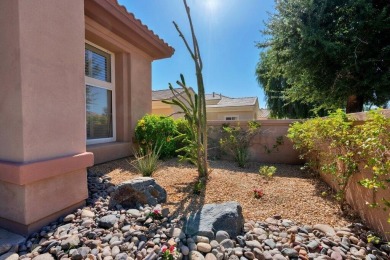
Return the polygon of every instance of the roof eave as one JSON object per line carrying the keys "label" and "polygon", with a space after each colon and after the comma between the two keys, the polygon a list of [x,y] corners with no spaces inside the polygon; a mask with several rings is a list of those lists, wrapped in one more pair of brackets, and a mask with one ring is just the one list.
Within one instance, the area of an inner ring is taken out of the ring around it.
{"label": "roof eave", "polygon": [[171,57],[175,50],[156,35],[153,31],[149,30],[147,26],[142,24],[140,20],[135,18],[133,14],[127,12],[126,8],[118,4],[117,0],[85,0],[85,14],[100,24],[138,48],[145,52],[155,60]]}

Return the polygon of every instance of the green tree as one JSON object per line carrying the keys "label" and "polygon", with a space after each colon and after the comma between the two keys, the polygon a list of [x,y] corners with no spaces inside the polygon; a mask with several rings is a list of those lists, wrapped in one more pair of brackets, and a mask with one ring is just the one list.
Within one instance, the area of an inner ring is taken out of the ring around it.
{"label": "green tree", "polygon": [[261,62],[259,62],[256,71],[257,79],[265,94],[267,107],[271,112],[271,118],[289,118],[291,119],[306,118],[318,116],[324,116],[328,114],[326,109],[316,109],[316,105],[305,100],[295,101],[289,101],[285,94],[286,90],[291,87],[287,82],[286,78],[284,78],[281,72],[276,73],[272,70],[277,68],[273,66],[272,57],[273,53],[263,52],[261,55]]}
{"label": "green tree", "polygon": [[276,13],[272,15],[267,24],[267,29],[263,32],[270,37],[265,42],[259,43],[257,47],[265,49],[258,66],[257,75],[261,78],[264,71],[258,68],[264,68],[264,62],[271,62],[267,71],[267,78],[277,80],[284,79],[288,87],[283,90],[283,98],[286,103],[299,102],[312,105],[318,110],[322,108],[329,109],[341,108],[345,107],[347,113],[362,111],[364,104],[372,104],[378,106],[382,106],[390,100],[390,19],[389,4],[387,0],[333,0],[323,1],[301,0],[281,0],[276,2]]}

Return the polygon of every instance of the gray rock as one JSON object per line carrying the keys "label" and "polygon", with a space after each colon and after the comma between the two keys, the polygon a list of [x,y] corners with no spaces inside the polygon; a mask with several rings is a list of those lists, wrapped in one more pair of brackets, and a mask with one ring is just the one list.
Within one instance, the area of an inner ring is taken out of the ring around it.
{"label": "gray rock", "polygon": [[184,245],[180,247],[180,250],[181,252],[184,256],[188,255],[190,250],[189,249],[187,246]]}
{"label": "gray rock", "polygon": [[54,260],[53,256],[51,254],[47,253],[41,255],[39,255],[33,258],[35,260]]}
{"label": "gray rock", "polygon": [[70,248],[73,248],[78,246],[80,242],[78,235],[73,235],[69,237],[61,242],[61,245],[62,249],[66,250]]}
{"label": "gray rock", "polygon": [[118,221],[118,217],[117,219],[116,215],[109,215],[102,217],[99,221],[99,227],[104,228],[110,228],[114,226],[114,224]]}
{"label": "gray rock", "polygon": [[235,202],[226,202],[228,203],[216,204],[207,204],[203,206],[201,210],[189,216],[186,220],[184,227],[184,231],[186,234],[193,235],[197,234],[209,237],[210,239],[214,239],[214,234],[213,230],[223,230],[227,232],[231,237],[235,237],[240,234],[243,229],[244,221],[242,213],[242,208],[239,203]]}
{"label": "gray rock", "polygon": [[261,249],[261,245],[259,241],[255,240],[251,240],[249,241],[245,241],[247,247],[248,246],[249,248],[253,248],[251,249],[256,248]]}
{"label": "gray rock", "polygon": [[173,228],[170,230],[170,234],[169,234],[170,236],[175,238],[184,239],[186,236],[184,232],[183,233],[182,229],[178,228]]}
{"label": "gray rock", "polygon": [[147,204],[150,206],[154,206],[160,203],[166,202],[167,196],[166,192],[153,178],[147,177],[139,177],[134,179],[124,182],[116,186],[114,190],[111,194],[109,203],[109,207],[112,208],[119,204],[126,208],[137,208],[140,206]]}
{"label": "gray rock", "polygon": [[127,209],[127,214],[131,215],[133,217],[141,217],[141,215],[142,215],[140,211],[136,209],[129,209],[128,211]]}
{"label": "gray rock", "polygon": [[336,234],[335,230],[331,226],[324,224],[317,224],[313,226],[313,230],[317,230],[322,232],[324,233],[328,236],[332,236],[336,235]]}
{"label": "gray rock", "polygon": [[290,258],[297,258],[299,255],[297,251],[291,248],[284,248],[281,252],[284,256],[288,256]]}
{"label": "gray rock", "polygon": [[211,242],[210,240],[210,244],[213,249],[219,246],[219,244],[216,240],[212,240]]}
{"label": "gray rock", "polygon": [[314,240],[310,242],[308,243],[310,244],[307,244],[308,249],[312,251],[313,251],[318,248],[320,244],[316,241]]}
{"label": "gray rock", "polygon": [[13,233],[10,232],[3,229],[0,229],[0,255],[1,255],[9,251],[12,247],[16,246],[16,251],[19,246],[25,242],[25,238],[23,236]]}
{"label": "gray rock", "polygon": [[120,253],[115,256],[115,260],[127,260],[128,258],[127,253]]}
{"label": "gray rock", "polygon": [[377,257],[376,256],[372,254],[368,254],[366,257],[366,260],[377,260]]}
{"label": "gray rock", "polygon": [[271,249],[275,248],[276,244],[275,243],[272,239],[266,239],[265,241],[264,239],[264,244],[270,247]]}
{"label": "gray rock", "polygon": [[203,255],[200,252],[196,251],[191,251],[189,258],[191,260],[203,260],[205,259]]}
{"label": "gray rock", "polygon": [[220,230],[221,231],[217,231],[215,238],[215,240],[219,242],[219,243],[224,240],[226,239],[230,239],[230,237],[228,233],[226,231]]}
{"label": "gray rock", "polygon": [[232,240],[228,239],[226,239],[220,242],[221,247],[222,246],[226,249],[230,248],[234,248],[234,244]]}

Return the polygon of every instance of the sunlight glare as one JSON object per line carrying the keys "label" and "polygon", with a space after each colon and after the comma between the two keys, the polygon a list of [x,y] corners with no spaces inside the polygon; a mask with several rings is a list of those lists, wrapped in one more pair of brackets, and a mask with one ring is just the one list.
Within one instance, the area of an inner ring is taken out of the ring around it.
{"label": "sunlight glare", "polygon": [[217,9],[219,0],[205,0],[206,9],[210,12],[213,12]]}

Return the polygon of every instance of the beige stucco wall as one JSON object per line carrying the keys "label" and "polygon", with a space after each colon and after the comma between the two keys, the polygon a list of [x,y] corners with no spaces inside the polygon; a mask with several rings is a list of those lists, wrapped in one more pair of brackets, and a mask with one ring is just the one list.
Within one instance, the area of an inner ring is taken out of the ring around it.
{"label": "beige stucco wall", "polygon": [[115,86],[116,94],[115,98],[116,104],[116,142],[112,143],[96,144],[87,146],[87,151],[93,152],[95,156],[95,162],[96,164],[132,155],[134,130],[139,119],[147,113],[151,113],[152,104],[151,99],[151,63],[153,59],[145,53],[95,21],[91,17],[85,16],[86,28],[86,40],[91,42],[114,53],[115,53]]}
{"label": "beige stucco wall", "polygon": [[1,33],[0,52],[3,58],[0,62],[0,140],[1,144],[0,155],[0,198],[0,226],[10,228],[22,233],[27,233],[33,231],[32,227],[38,228],[49,221],[75,206],[83,204],[87,196],[86,167],[93,164],[93,156],[85,152],[86,148],[85,113],[84,59],[84,2],[79,0],[61,1],[37,0],[32,1],[16,0],[0,0],[0,29]]}
{"label": "beige stucco wall", "polygon": [[[85,127],[78,123],[85,121],[85,115],[78,112],[84,110],[84,89],[79,88],[84,83],[83,66],[84,49],[83,44],[84,39],[83,18],[83,2],[75,0],[68,2],[40,0],[34,1],[6,0],[0,2],[0,31],[4,40],[0,41],[0,50],[3,57],[0,71],[1,87],[1,105],[0,122],[8,122],[0,125],[1,130],[0,139],[2,146],[0,150],[0,159],[9,161],[20,162],[32,161],[79,153],[85,151]],[[66,26],[63,25],[66,15]]]}

